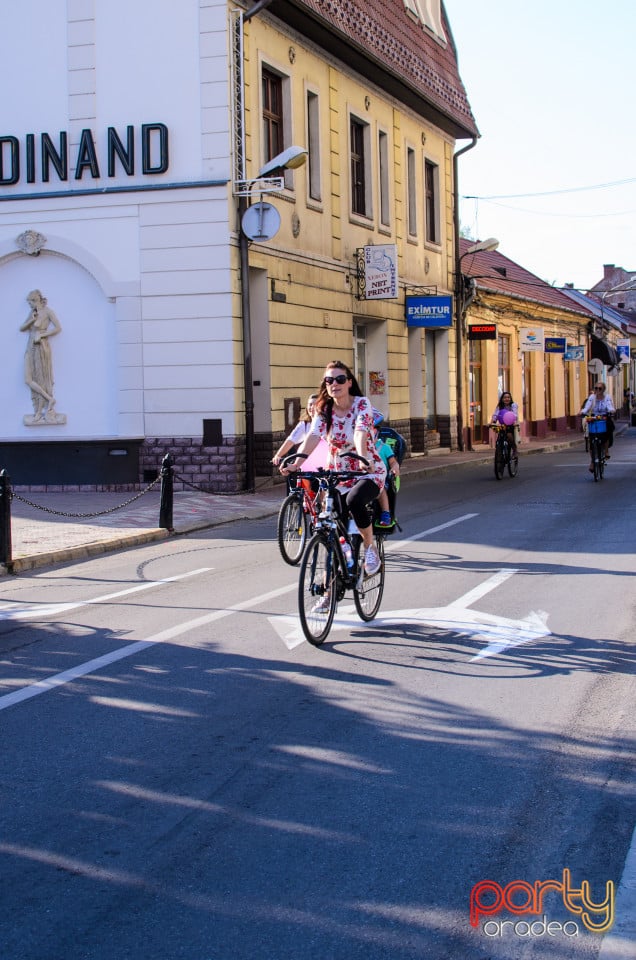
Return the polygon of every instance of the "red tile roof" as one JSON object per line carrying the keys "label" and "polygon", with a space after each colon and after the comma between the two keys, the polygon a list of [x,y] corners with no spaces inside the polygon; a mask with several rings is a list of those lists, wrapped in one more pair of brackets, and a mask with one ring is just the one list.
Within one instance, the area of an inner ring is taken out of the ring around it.
{"label": "red tile roof", "polygon": [[[394,77],[401,84],[432,105],[434,110],[450,120],[454,134],[458,139],[479,135],[458,68],[456,50],[445,11],[442,3],[442,20],[447,42],[441,44],[407,12],[403,0],[274,0],[268,10],[298,29],[309,28],[308,17],[320,22],[341,41],[345,41],[352,53],[362,53]],[[378,76],[378,85],[384,85]]]}
{"label": "red tile roof", "polygon": [[477,288],[486,291],[506,294],[546,306],[550,306],[591,317],[593,313],[575,302],[560,291],[497,251],[484,251],[470,254],[466,254],[467,249],[477,241],[460,238],[461,271],[465,276],[472,277],[475,281]]}

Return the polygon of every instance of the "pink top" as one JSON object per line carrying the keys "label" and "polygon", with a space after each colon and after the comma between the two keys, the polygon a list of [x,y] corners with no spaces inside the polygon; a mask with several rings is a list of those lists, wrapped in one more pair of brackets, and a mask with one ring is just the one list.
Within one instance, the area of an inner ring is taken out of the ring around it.
{"label": "pink top", "polygon": [[[372,467],[369,477],[383,490],[386,474],[386,468],[382,459],[375,447],[375,432],[371,402],[365,397],[353,397],[352,409],[342,418],[333,413],[331,430],[328,434],[326,421],[320,414],[313,418],[311,429],[311,433],[326,440],[329,448],[328,468],[338,470],[356,470],[363,466],[359,460],[347,457],[347,450],[355,453],[354,434],[356,430],[363,430],[367,436],[367,457]],[[343,488],[351,488],[357,481],[355,477],[338,485]]]}

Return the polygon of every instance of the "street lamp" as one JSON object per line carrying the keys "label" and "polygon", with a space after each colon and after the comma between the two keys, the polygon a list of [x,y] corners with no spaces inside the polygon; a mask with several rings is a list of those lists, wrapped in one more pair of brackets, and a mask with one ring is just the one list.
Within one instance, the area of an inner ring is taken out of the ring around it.
{"label": "street lamp", "polygon": [[297,146],[291,146],[264,164],[255,181],[239,181],[235,185],[238,196],[239,239],[243,352],[245,424],[246,471],[245,488],[247,492],[255,492],[255,445],[251,323],[249,273],[248,238],[243,227],[243,218],[249,206],[249,200],[252,193],[262,194],[283,188],[284,184],[282,176],[277,180],[273,175],[277,173],[282,174],[287,169],[294,169],[302,165],[307,157],[307,150]]}
{"label": "street lamp", "polygon": [[464,451],[463,426],[463,384],[464,378],[463,361],[463,324],[466,300],[465,296],[464,279],[461,269],[462,259],[471,254],[495,250],[499,245],[499,240],[493,237],[471,244],[460,256],[459,237],[456,242],[455,298],[456,357],[456,390],[458,449]]}

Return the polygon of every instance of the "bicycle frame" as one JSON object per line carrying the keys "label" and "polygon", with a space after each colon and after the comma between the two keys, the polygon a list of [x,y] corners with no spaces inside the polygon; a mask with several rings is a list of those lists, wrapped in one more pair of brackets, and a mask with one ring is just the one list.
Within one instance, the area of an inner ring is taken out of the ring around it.
{"label": "bicycle frame", "polygon": [[589,451],[591,458],[592,470],[595,482],[603,479],[606,456],[606,445],[608,441],[607,422],[607,416],[597,416],[593,417],[586,417],[586,422],[588,430]]}
{"label": "bicycle frame", "polygon": [[[379,568],[371,575],[365,571],[362,534],[352,529],[338,486],[342,481],[369,477],[365,471],[332,471],[321,468],[316,471],[296,473],[299,479],[310,479],[318,482],[318,499],[322,506],[315,523],[313,535],[305,547],[300,567],[298,600],[301,625],[306,639],[316,647],[323,643],[331,628],[337,605],[344,597],[347,590],[353,590],[355,607],[361,619],[367,621],[374,618],[380,606],[384,587],[384,538],[375,533],[375,540],[380,558]],[[353,563],[349,569],[343,547],[346,543],[350,546]],[[366,462],[361,456],[354,454],[356,458]]]}

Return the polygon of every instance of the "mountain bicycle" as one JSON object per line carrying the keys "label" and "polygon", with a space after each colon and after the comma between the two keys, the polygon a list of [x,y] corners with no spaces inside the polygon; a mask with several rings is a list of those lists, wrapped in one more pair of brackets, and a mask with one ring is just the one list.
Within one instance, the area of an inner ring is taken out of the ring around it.
{"label": "mountain bicycle", "polygon": [[501,480],[507,467],[510,478],[516,477],[518,470],[518,453],[508,437],[512,427],[506,425],[492,422],[489,426],[497,432],[494,456],[494,471],[496,479]]}
{"label": "mountain bicycle", "polygon": [[[287,495],[280,507],[277,522],[277,537],[279,549],[284,561],[293,566],[300,562],[308,537],[313,532],[319,511],[316,492],[312,489],[311,481],[293,476],[287,476]],[[295,454],[283,460],[295,460]]]}
{"label": "mountain bicycle", "polygon": [[[338,604],[348,590],[352,590],[356,610],[362,621],[370,621],[377,615],[382,599],[385,577],[384,535],[378,530],[374,530],[375,543],[381,565],[375,574],[369,575],[364,570],[364,548],[362,539],[353,521],[349,519],[337,485],[346,480],[370,476],[366,471],[338,471],[321,469],[316,471],[298,472],[297,478],[318,481],[321,510],[316,520],[314,533],[306,547],[302,558],[299,576],[298,603],[301,626],[306,639],[315,646],[321,645],[329,634]],[[362,456],[352,453],[346,455],[368,464]]]}
{"label": "mountain bicycle", "polygon": [[604,416],[587,416],[586,419],[589,442],[589,449],[591,460],[591,466],[595,482],[603,479],[606,459],[607,427],[607,418]]}

